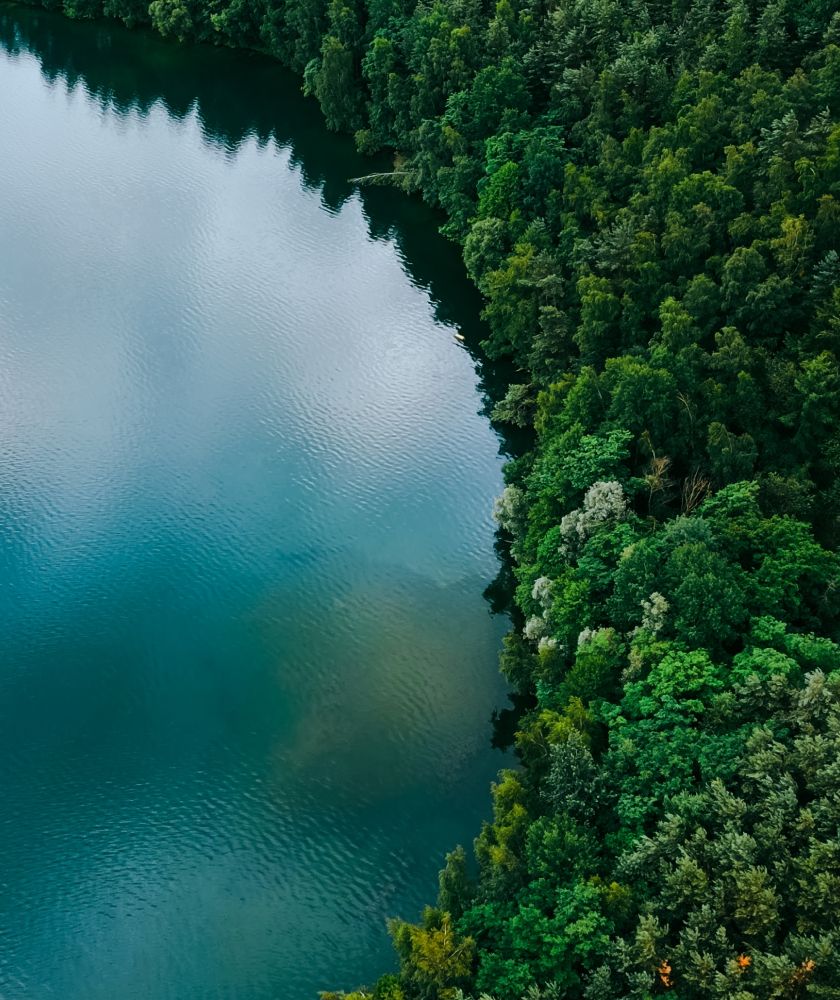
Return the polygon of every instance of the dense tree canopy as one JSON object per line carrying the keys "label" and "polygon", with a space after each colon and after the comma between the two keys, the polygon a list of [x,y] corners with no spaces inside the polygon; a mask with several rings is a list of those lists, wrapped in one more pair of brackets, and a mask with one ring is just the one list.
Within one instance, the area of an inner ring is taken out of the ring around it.
{"label": "dense tree canopy", "polygon": [[392,930],[402,969],[362,994],[384,1000],[434,1000],[486,993],[501,1000],[643,1000],[667,993],[682,1000],[840,997],[840,653],[838,629],[840,510],[840,14],[831,0],[247,0],[46,0],[73,16],[110,15],[173,36],[264,49],[299,71],[331,128],[353,130],[362,150],[394,149],[397,161],[389,180],[444,209],[446,234],[462,243],[468,271],[486,298],[487,353],[512,356],[522,375],[495,410],[495,418],[534,429],[534,448],[509,464],[496,515],[516,566],[516,628],[505,641],[502,670],[530,701],[515,742],[523,767],[503,773],[494,789],[494,817],[476,839],[477,879],[460,849],[442,871],[440,898],[416,926],[396,921]]}

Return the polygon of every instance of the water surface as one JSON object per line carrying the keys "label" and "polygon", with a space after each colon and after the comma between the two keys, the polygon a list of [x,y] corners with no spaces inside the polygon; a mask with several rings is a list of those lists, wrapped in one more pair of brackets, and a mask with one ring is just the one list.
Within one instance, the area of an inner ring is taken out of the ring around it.
{"label": "water surface", "polygon": [[426,210],[385,190],[360,193],[346,180],[365,171],[349,140],[328,135],[293,79],[262,58],[208,49],[183,49],[108,25],[78,25],[41,11],[0,6],[0,788],[0,997],[25,1000],[305,1000],[319,988],[350,987],[393,965],[383,921],[431,901],[443,851],[472,838],[488,806],[487,784],[500,762],[488,745],[490,713],[502,698],[495,658],[503,623],[492,618],[481,593],[496,572],[490,508],[500,485],[499,443],[483,413],[492,376],[452,334],[464,328],[469,346],[479,335],[476,301]]}

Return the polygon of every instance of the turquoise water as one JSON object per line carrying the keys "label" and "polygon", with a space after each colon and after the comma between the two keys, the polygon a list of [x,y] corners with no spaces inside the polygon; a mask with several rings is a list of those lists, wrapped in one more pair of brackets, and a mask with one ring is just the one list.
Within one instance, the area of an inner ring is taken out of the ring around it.
{"label": "turquoise water", "polygon": [[319,988],[351,987],[394,965],[383,921],[395,913],[412,918],[434,895],[443,852],[472,838],[489,807],[488,782],[503,761],[490,747],[490,715],[505,697],[495,663],[503,622],[491,616],[482,592],[497,572],[490,511],[500,484],[500,443],[484,415],[492,379],[468,348],[479,338],[478,309],[453,249],[435,235],[435,221],[422,207],[385,190],[356,191],[346,179],[370,169],[345,138],[330,136],[292,78],[262,58],[208,49],[183,49],[110,26],[73,24],[45,13],[3,6],[0,10],[0,738],[3,804],[0,822],[0,995],[5,1000],[311,999]]}

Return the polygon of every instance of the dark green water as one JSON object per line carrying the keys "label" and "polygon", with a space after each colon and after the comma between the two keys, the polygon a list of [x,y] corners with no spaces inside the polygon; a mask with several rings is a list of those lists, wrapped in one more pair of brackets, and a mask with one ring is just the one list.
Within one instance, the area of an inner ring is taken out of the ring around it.
{"label": "dark green water", "polygon": [[370,169],[346,139],[329,136],[294,80],[265,59],[209,49],[183,49],[108,26],[74,24],[43,12],[0,6],[0,766],[0,996],[5,1000],[310,999],[316,989],[354,985],[393,965],[383,921],[391,914],[413,917],[434,895],[442,852],[473,837],[488,808],[488,781],[502,761],[490,747],[490,714],[503,698],[495,658],[503,623],[492,617],[481,593],[497,572],[490,510],[500,484],[499,442],[483,415],[490,376],[452,335],[457,325],[475,342],[477,307],[457,260],[422,207],[381,189],[358,194],[345,179]]}

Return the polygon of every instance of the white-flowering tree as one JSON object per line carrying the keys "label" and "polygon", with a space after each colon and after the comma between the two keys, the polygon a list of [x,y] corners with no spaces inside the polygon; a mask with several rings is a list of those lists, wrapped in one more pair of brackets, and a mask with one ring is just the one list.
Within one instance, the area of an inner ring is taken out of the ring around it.
{"label": "white-flowering tree", "polygon": [[582,506],[566,514],[561,521],[560,528],[562,553],[567,556],[572,555],[600,525],[625,519],[628,511],[628,500],[624,489],[620,483],[614,480],[595,482],[586,492]]}

